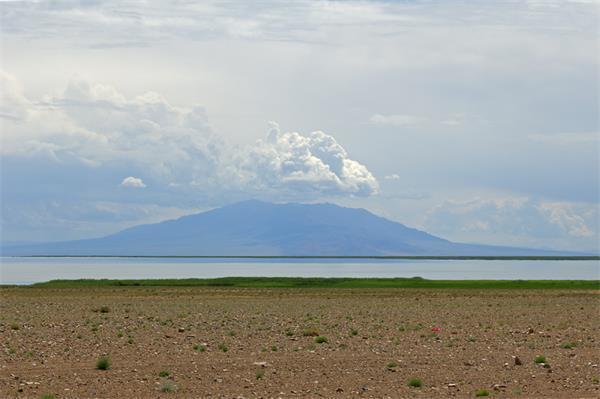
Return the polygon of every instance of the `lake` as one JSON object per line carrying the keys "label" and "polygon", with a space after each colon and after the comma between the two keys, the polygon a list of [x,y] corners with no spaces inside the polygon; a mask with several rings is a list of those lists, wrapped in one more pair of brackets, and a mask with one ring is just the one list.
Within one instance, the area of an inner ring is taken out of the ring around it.
{"label": "lake", "polygon": [[24,257],[1,257],[0,262],[0,284],[28,284],[56,279],[149,279],[172,278],[209,278],[233,276],[240,277],[386,277],[422,277],[428,279],[469,280],[491,279],[498,280],[528,279],[537,280],[549,279],[562,280],[589,280],[600,279],[600,261],[596,260],[443,260],[421,259],[416,260],[338,259],[248,259],[148,258]]}

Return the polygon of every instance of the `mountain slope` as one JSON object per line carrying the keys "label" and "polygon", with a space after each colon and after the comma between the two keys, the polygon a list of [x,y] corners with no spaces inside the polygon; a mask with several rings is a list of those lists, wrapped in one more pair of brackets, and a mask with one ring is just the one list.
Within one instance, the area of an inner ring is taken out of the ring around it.
{"label": "mountain slope", "polygon": [[3,249],[3,255],[218,255],[278,255],[283,256],[306,255],[364,255],[557,255],[559,252],[519,248],[498,247],[455,243],[377,216],[363,209],[346,208],[331,204],[274,204],[257,201],[246,201],[202,213],[154,224],[136,226],[102,238],[54,243],[7,247]]}

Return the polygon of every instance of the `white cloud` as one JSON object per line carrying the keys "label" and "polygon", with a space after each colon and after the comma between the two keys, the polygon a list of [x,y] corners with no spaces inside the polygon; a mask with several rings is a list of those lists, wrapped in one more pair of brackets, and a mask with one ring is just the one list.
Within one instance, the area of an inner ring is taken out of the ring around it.
{"label": "white cloud", "polygon": [[384,176],[384,179],[387,180],[399,180],[400,178],[401,177],[397,174],[390,174],[392,175],[388,175]]}
{"label": "white cloud", "polygon": [[412,115],[389,115],[375,114],[370,117],[369,121],[373,124],[378,125],[386,125],[398,127],[410,126],[419,124],[425,121],[425,118],[420,117]]}
{"label": "white cloud", "polygon": [[253,146],[244,151],[238,159],[237,170],[238,175],[248,188],[279,189],[285,191],[294,191],[310,196],[317,193],[328,194],[352,194],[362,196],[378,193],[378,182],[366,166],[350,158],[347,152],[332,136],[320,131],[315,131],[306,136],[296,132],[281,132],[277,124],[271,121],[271,128],[267,138],[259,141]]}
{"label": "white cloud", "polygon": [[551,223],[558,226],[570,235],[577,237],[592,237],[594,234],[582,216],[578,214],[575,208],[572,204],[564,203],[541,203],[538,208],[548,219]]}
{"label": "white cloud", "polygon": [[[212,133],[204,109],[198,106],[188,107],[174,106],[158,93],[150,92],[130,99],[111,86],[90,83],[80,78],[71,80],[63,94],[45,97],[43,101],[33,102],[26,99],[12,78],[5,76],[3,82],[10,90],[2,109],[5,114],[19,116],[18,120],[8,117],[2,152],[6,154],[32,158],[41,157],[55,163],[77,162],[90,167],[113,167],[142,170],[167,188],[186,187],[192,189],[218,191],[222,186],[231,191],[252,191],[258,188],[267,189],[274,195],[280,192],[313,198],[319,194],[338,195],[350,194],[363,196],[378,193],[378,182],[366,166],[351,158],[333,136],[317,131],[305,136],[298,133],[282,133],[274,122],[267,139],[245,148],[226,147],[220,137]],[[125,187],[142,187],[142,182],[130,176],[121,185]]]}
{"label": "white cloud", "polygon": [[137,188],[145,188],[146,186],[143,181],[142,179],[131,176],[124,178],[122,182],[121,181],[120,186],[124,187]]}
{"label": "white cloud", "polygon": [[587,249],[592,248],[598,236],[597,207],[593,204],[539,201],[524,197],[483,198],[478,197],[466,200],[447,200],[435,206],[427,212],[424,227],[439,234],[452,235],[462,240],[497,243],[499,239],[508,245],[520,246],[554,245],[558,248],[572,242],[587,243]]}

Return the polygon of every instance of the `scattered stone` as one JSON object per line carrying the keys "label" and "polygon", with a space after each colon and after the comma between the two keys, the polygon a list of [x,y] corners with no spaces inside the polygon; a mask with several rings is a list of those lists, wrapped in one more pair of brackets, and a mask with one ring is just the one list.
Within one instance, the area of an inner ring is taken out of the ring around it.
{"label": "scattered stone", "polygon": [[457,384],[453,383],[449,383],[447,386],[450,388],[457,388]]}
{"label": "scattered stone", "polygon": [[520,366],[521,364],[522,366],[522,362],[518,356],[513,356],[514,361],[514,365]]}
{"label": "scattered stone", "polygon": [[506,387],[506,385],[502,384],[494,384],[492,387],[493,389],[497,391],[503,389],[507,388]]}
{"label": "scattered stone", "polygon": [[263,367],[267,367],[267,363],[266,361],[262,361],[260,362],[253,362],[254,365]]}
{"label": "scattered stone", "polygon": [[341,393],[345,391],[341,388],[337,388],[336,391],[337,393]]}
{"label": "scattered stone", "polygon": [[179,327],[178,330],[179,333],[181,333],[185,332],[185,328],[183,327]]}

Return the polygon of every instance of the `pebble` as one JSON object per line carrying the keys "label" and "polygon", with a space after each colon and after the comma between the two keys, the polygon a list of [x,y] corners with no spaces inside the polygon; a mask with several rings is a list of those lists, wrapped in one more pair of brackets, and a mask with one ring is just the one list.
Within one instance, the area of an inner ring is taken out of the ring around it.
{"label": "pebble", "polygon": [[513,356],[515,366],[516,365],[522,365],[522,362],[518,356]]}

